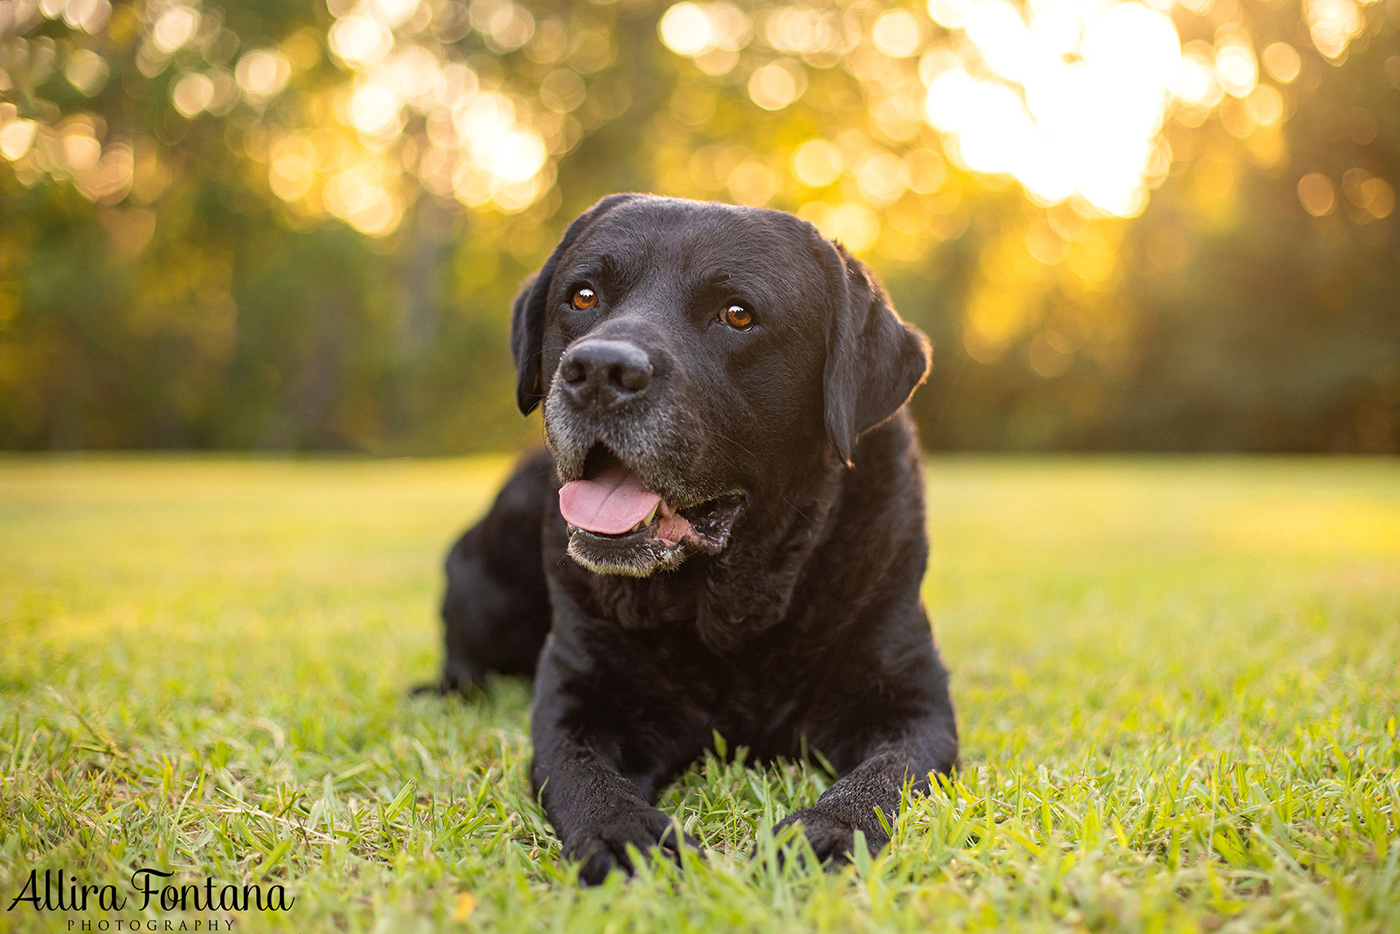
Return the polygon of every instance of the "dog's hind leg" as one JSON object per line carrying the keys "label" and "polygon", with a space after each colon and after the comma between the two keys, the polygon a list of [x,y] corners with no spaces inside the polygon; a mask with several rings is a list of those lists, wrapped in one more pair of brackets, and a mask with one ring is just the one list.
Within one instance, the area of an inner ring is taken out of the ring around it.
{"label": "dog's hind leg", "polygon": [[440,682],[423,686],[417,690],[446,694],[481,686],[488,671],[532,676],[550,627],[551,614],[542,558],[542,523],[556,492],[553,463],[547,452],[542,450],[521,461],[484,518],[455,541],[446,558],[447,585],[441,609],[445,635],[445,666]]}

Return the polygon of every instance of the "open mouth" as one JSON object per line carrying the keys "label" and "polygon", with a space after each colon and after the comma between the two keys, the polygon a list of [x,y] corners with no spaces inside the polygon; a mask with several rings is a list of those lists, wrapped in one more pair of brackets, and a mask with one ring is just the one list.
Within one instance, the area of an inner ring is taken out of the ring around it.
{"label": "open mouth", "polygon": [[559,491],[560,510],[570,530],[570,552],[584,564],[599,572],[644,575],[662,567],[675,566],[691,553],[718,554],[726,545],[741,503],[737,496],[721,497],[679,508],[645,484],[640,476],[603,445],[595,445],[586,459],[582,478],[565,483]]}

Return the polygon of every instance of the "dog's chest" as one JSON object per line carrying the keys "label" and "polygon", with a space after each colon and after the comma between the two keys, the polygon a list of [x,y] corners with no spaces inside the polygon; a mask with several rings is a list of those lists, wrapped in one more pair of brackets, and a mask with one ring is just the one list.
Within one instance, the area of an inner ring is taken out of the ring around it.
{"label": "dog's chest", "polygon": [[771,644],[777,640],[758,639],[722,656],[709,651],[691,634],[672,633],[670,638],[656,633],[645,650],[656,684],[664,682],[671,701],[688,712],[685,719],[701,728],[707,737],[717,731],[729,747],[746,746],[759,758],[797,755],[802,751],[804,737],[822,733],[829,708],[824,702],[832,674],[799,647]]}

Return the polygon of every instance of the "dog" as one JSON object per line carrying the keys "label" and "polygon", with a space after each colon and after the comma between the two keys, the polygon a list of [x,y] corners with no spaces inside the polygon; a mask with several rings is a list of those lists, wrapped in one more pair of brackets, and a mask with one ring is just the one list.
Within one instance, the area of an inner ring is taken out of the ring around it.
{"label": "dog", "polygon": [[919,448],[906,403],[930,368],[929,341],[895,314],[881,285],[848,251],[793,215],[778,211],[632,194],[606,197],[573,221],[539,272],[527,280],[514,303],[511,336],[521,413],[543,406],[546,449],[521,461],[483,520],[454,543],[447,560],[443,692],[480,686],[489,671],[534,675],[532,783],[582,882],[596,885],[615,867],[633,871],[631,848],[675,858],[691,841],[652,803],[665,785],[722,737],[763,762],[819,749],[840,776],[816,802],[778,825],[799,824],[817,857],[834,865],[848,859],[860,830],[872,854],[883,848],[905,786],[921,791],[957,764],[958,736],[947,677],[919,593],[928,555]]}

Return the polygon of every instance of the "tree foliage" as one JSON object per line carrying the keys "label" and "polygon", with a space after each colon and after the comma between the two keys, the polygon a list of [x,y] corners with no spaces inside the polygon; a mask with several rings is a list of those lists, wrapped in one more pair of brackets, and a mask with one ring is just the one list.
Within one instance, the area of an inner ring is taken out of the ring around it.
{"label": "tree foliage", "polygon": [[18,0],[0,7],[0,444],[9,447],[192,447],[444,452],[514,443],[533,430],[514,415],[506,340],[510,296],[572,216],[604,193],[637,189],[795,210],[867,258],[885,277],[901,312],[935,337],[935,374],[914,405],[928,444],[949,448],[1394,450],[1400,443],[1400,262],[1394,188],[1400,175],[1400,0],[1024,0],[931,0],[926,7],[891,3],[514,3],[509,0],[145,0]]}

